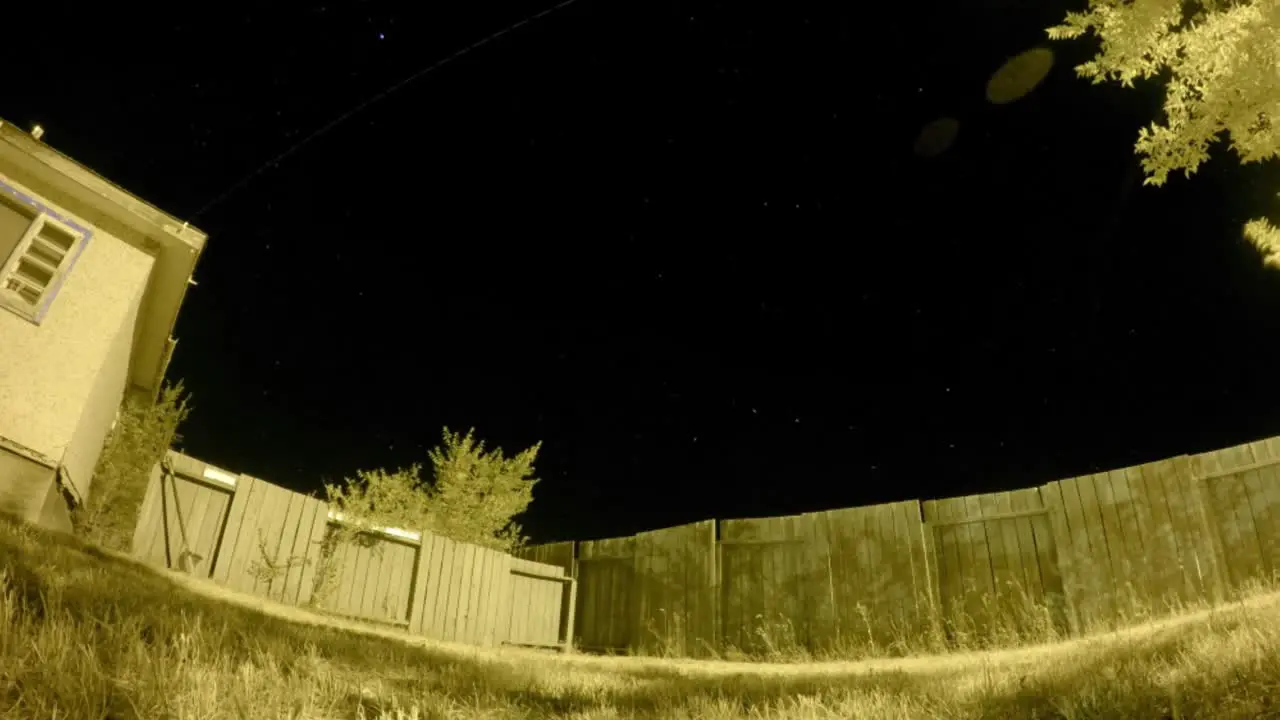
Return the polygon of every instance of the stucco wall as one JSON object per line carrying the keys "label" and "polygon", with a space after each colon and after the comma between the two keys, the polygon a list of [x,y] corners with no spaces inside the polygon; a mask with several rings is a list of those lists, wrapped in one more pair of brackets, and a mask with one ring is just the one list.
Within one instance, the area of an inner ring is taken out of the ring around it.
{"label": "stucco wall", "polygon": [[147,282],[155,258],[94,227],[93,235],[53,301],[40,326],[0,308],[0,414],[0,436],[54,459],[61,459],[70,447],[114,345],[122,330],[132,343],[132,324],[128,321],[136,312],[136,302]]}
{"label": "stucco wall", "polygon": [[140,287],[130,306],[124,321],[117,330],[83,410],[78,425],[62,459],[66,475],[79,493],[82,501],[88,501],[93,472],[107,434],[122,400],[128,380],[131,351],[143,288]]}

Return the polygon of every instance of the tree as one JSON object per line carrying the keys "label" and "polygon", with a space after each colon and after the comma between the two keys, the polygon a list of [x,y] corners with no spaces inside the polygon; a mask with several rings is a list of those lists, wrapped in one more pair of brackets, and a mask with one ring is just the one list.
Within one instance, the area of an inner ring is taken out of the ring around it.
{"label": "tree", "polygon": [[[430,483],[421,478],[422,465],[416,464],[391,472],[385,470],[357,471],[355,478],[344,478],[341,484],[323,484],[329,506],[343,515],[343,523],[330,525],[322,542],[311,603],[318,606],[336,586],[340,569],[334,559],[336,548],[349,542],[381,552],[379,538],[368,530],[384,527],[429,531],[451,539],[509,552],[526,542],[514,517],[525,511],[532,500],[534,463],[541,442],[508,459],[499,448],[486,452],[484,442],[475,440],[473,428],[464,437],[445,428],[443,432],[443,445],[428,452],[434,472]],[[283,563],[271,563],[264,548],[262,560],[250,571],[267,580],[286,571],[296,563],[309,562],[303,557],[291,557]]]}
{"label": "tree", "polygon": [[138,514],[154,469],[170,447],[181,440],[178,430],[189,414],[189,397],[183,397],[183,386],[180,382],[162,388],[158,398],[137,394],[127,395],[122,401],[116,423],[108,434],[93,473],[90,491],[83,505],[72,509],[71,518],[77,534],[102,546],[129,553]]}
{"label": "tree", "polygon": [[[1103,42],[1098,56],[1076,68],[1077,74],[1097,84],[1111,80],[1131,88],[1135,79],[1169,74],[1164,106],[1164,121],[1141,129],[1135,147],[1147,177],[1144,184],[1163,186],[1171,172],[1182,170],[1188,178],[1208,158],[1209,147],[1225,133],[1242,163],[1260,162],[1280,156],[1280,0],[1089,0],[1088,11],[1067,13],[1064,23],[1046,30],[1051,40],[1074,39],[1093,31]],[[1244,225],[1244,236],[1263,253],[1267,264],[1280,269],[1280,230],[1261,217]]]}
{"label": "tree", "polygon": [[486,454],[484,442],[475,440],[473,429],[464,436],[453,433],[446,427],[443,433],[444,447],[431,450],[429,454],[434,473],[430,504],[432,523],[429,527],[445,536],[506,551],[516,549],[525,542],[520,526],[513,518],[525,511],[532,500],[532,491],[538,480],[533,477],[534,465],[541,442],[507,459],[498,447]]}

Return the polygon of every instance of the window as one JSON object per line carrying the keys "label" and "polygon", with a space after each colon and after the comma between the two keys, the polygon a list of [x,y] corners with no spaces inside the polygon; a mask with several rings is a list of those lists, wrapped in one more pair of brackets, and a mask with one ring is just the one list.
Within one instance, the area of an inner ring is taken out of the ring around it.
{"label": "window", "polygon": [[0,189],[0,295],[0,303],[33,320],[39,320],[52,292],[56,291],[62,277],[69,268],[87,234],[35,204],[24,203],[21,199]]}

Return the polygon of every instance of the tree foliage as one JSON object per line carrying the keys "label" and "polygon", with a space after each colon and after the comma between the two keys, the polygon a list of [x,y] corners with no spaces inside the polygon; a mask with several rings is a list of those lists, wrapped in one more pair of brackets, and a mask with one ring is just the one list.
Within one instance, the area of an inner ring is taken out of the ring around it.
{"label": "tree foliage", "polygon": [[473,429],[463,436],[443,430],[443,445],[429,452],[434,474],[430,506],[432,523],[429,527],[443,535],[506,551],[519,547],[525,541],[519,524],[514,518],[525,511],[532,500],[532,490],[538,481],[533,475],[535,462],[541,442],[511,457],[505,457],[499,447],[486,452],[484,442],[475,440]]}
{"label": "tree foliage", "polygon": [[[1078,75],[1098,83],[1115,80],[1130,88],[1136,79],[1168,75],[1164,109],[1164,121],[1141,129],[1135,147],[1147,176],[1145,184],[1163,185],[1171,172],[1182,171],[1189,178],[1209,156],[1209,147],[1224,135],[1243,163],[1260,162],[1280,156],[1280,0],[1090,0],[1088,11],[1068,13],[1063,24],[1047,29],[1050,39],[1072,39],[1093,32],[1101,39],[1101,51],[1091,60],[1076,68]],[[1256,219],[1245,225],[1244,235],[1262,251],[1268,263],[1280,267],[1280,232],[1265,219]]]}
{"label": "tree foliage", "polygon": [[[484,442],[476,440],[473,429],[463,436],[444,428],[442,445],[428,452],[434,477],[424,482],[420,463],[394,471],[383,470],[357,471],[355,478],[345,478],[341,484],[323,484],[329,505],[343,514],[343,523],[331,524],[322,544],[311,604],[320,604],[337,585],[339,569],[333,559],[337,547],[350,542],[380,552],[381,546],[374,528],[399,528],[409,530],[426,530],[451,539],[509,552],[526,542],[514,517],[525,511],[532,500],[532,490],[537,481],[533,474],[539,443],[509,458],[498,448],[486,451]],[[276,573],[287,571],[288,563],[266,569]]]}
{"label": "tree foliage", "polygon": [[142,394],[129,394],[123,399],[115,426],[108,434],[93,473],[90,490],[84,504],[73,509],[71,516],[77,534],[102,546],[124,552],[129,551],[140,508],[154,468],[169,448],[182,439],[177,430],[190,413],[189,397],[183,397],[183,386],[180,382],[162,388],[158,398]]}

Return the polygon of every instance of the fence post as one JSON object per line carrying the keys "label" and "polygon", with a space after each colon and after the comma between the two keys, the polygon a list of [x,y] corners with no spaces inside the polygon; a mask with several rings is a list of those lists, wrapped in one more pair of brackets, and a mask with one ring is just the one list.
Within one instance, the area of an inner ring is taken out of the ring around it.
{"label": "fence post", "polygon": [[576,578],[569,577],[567,582],[563,583],[562,594],[562,605],[564,609],[562,613],[562,623],[561,652],[566,653],[572,652],[574,647],[574,630],[576,613],[577,583]]}

